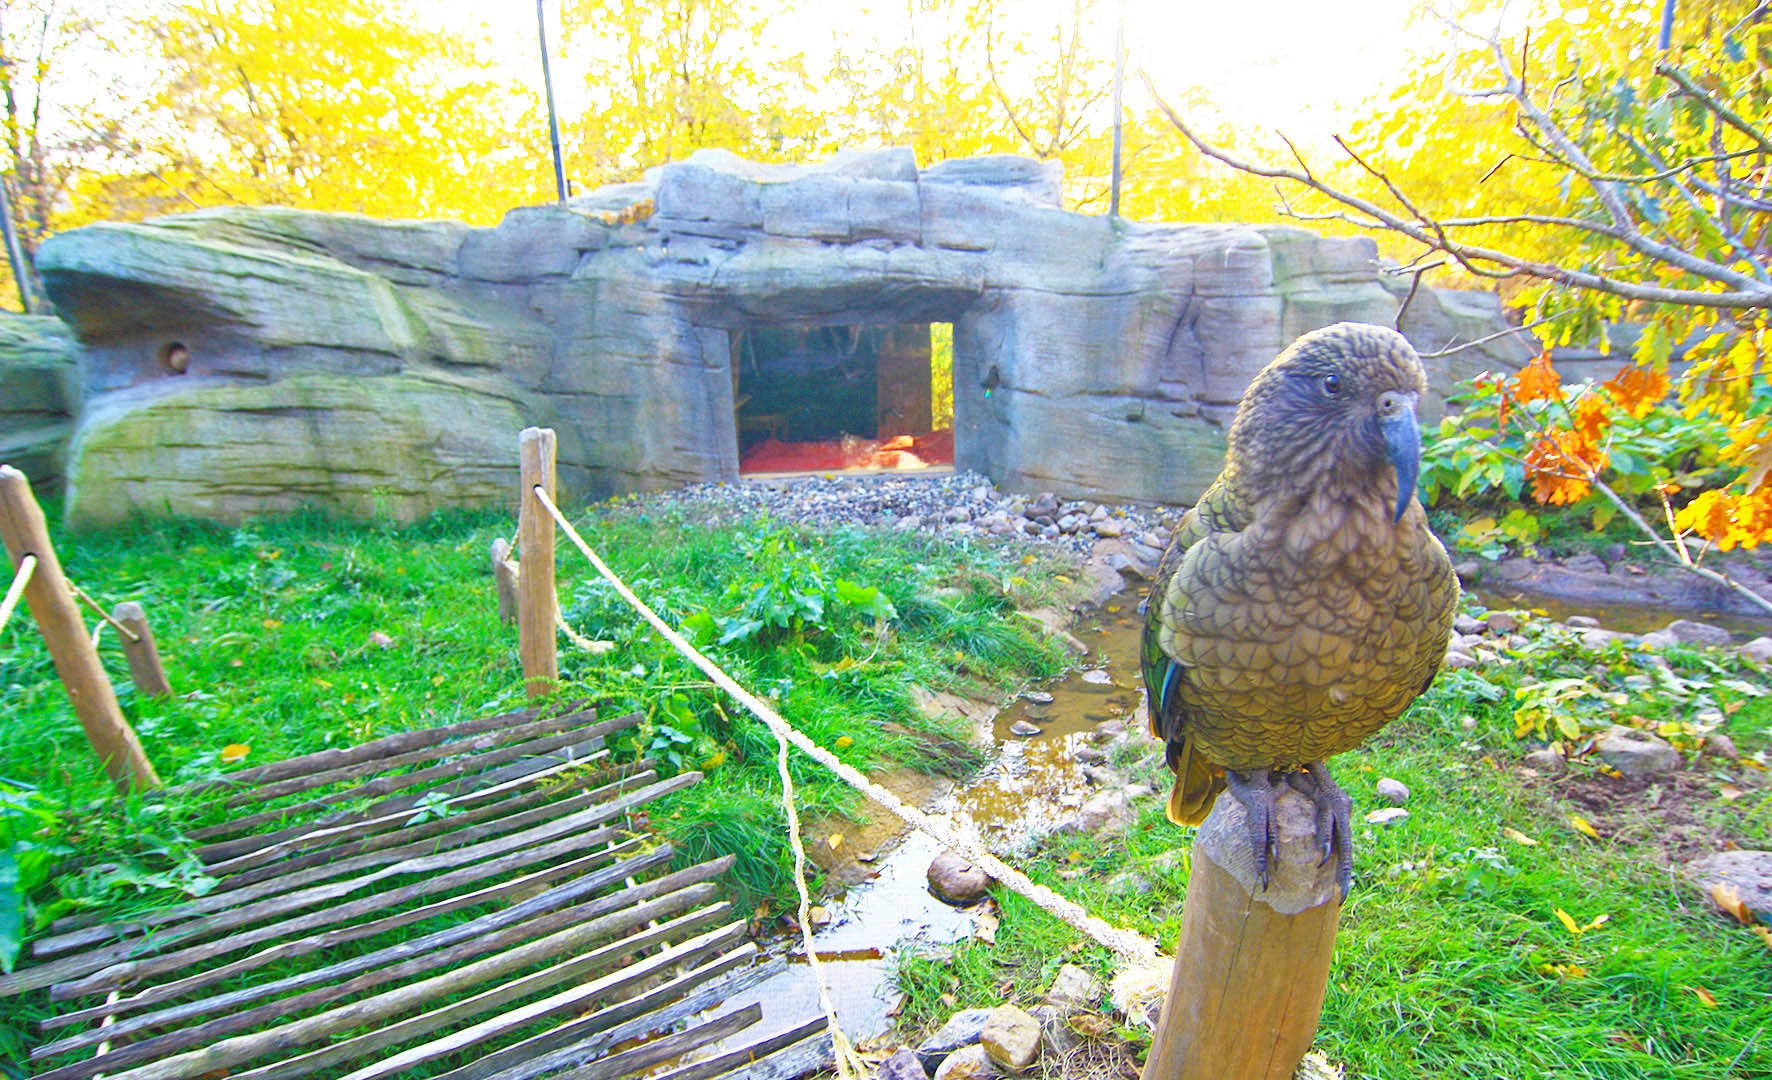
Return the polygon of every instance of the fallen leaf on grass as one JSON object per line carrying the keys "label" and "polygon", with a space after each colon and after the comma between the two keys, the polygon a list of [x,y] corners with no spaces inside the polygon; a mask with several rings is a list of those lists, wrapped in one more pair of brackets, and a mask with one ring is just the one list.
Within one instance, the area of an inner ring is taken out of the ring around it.
{"label": "fallen leaf on grass", "polygon": [[995,944],[996,935],[1000,925],[1000,918],[995,908],[994,902],[988,902],[978,906],[973,912],[974,927],[973,932],[975,937],[987,944]]}
{"label": "fallen leaf on grass", "polygon": [[1561,979],[1578,979],[1586,977],[1588,973],[1584,966],[1572,964],[1556,964],[1544,963],[1539,966],[1540,973],[1546,976],[1555,976]]}
{"label": "fallen leaf on grass", "polygon": [[1091,1038],[1102,1038],[1108,1035],[1113,1029],[1112,1023],[1106,1018],[1096,1013],[1081,1013],[1070,1018],[1068,1022],[1070,1029],[1079,1034]]}
{"label": "fallen leaf on grass", "polygon": [[1713,994],[1701,986],[1689,986],[1681,988],[1693,994],[1705,1008],[1717,1008],[1717,1002]]}
{"label": "fallen leaf on grass", "polygon": [[1583,817],[1576,815],[1571,815],[1568,819],[1570,826],[1583,835],[1596,840],[1601,838],[1595,827]]}
{"label": "fallen leaf on grass", "polygon": [[1719,790],[1719,794],[1725,801],[1732,801],[1741,797],[1744,793],[1741,789],[1731,784],[1723,784]]}
{"label": "fallen leaf on grass", "polygon": [[828,837],[827,842],[830,850],[834,852],[838,850],[842,847],[844,840],[842,834],[834,833]]}
{"label": "fallen leaf on grass", "polygon": [[1561,908],[1557,908],[1553,911],[1557,918],[1572,935],[1578,936],[1590,930],[1596,929],[1604,925],[1610,918],[1609,914],[1602,914],[1585,924],[1578,924],[1574,918]]}
{"label": "fallen leaf on grass", "polygon": [[250,746],[243,744],[234,743],[224,746],[219,756],[222,763],[232,763],[243,759],[250,753]]}
{"label": "fallen leaf on grass", "polygon": [[1719,909],[1736,919],[1742,925],[1753,925],[1756,920],[1754,915],[1744,902],[1735,886],[1722,882],[1714,882],[1710,889],[1710,896]]}
{"label": "fallen leaf on grass", "polygon": [[1749,928],[1751,932],[1761,939],[1764,944],[1770,949],[1772,949],[1772,927],[1768,927],[1764,925],[1757,924]]}
{"label": "fallen leaf on grass", "polygon": [[1504,836],[1514,842],[1526,846],[1537,846],[1540,842],[1512,827],[1504,827],[1502,831]]}
{"label": "fallen leaf on grass", "polygon": [[846,749],[854,744],[854,739],[850,736],[845,735],[839,737],[834,741],[833,745],[835,749],[840,750]]}

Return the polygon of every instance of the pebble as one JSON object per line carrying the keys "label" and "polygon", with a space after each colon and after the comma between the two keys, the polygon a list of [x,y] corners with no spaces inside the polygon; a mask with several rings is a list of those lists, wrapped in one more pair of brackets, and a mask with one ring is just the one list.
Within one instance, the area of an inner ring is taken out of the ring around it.
{"label": "pebble", "polygon": [[980,1044],[992,1062],[1013,1072],[1022,1072],[1032,1065],[1040,1052],[1041,1026],[1038,1020],[1024,1010],[1014,1005],[1002,1005],[992,1012],[980,1034]]}
{"label": "pebble", "polygon": [[929,1076],[917,1054],[909,1048],[901,1048],[889,1058],[877,1066],[873,1074],[873,1080],[929,1080]]}
{"label": "pebble", "polygon": [[1073,964],[1064,964],[1060,968],[1044,998],[1046,1004],[1067,1008],[1093,1008],[1099,1003],[1103,990],[1101,982],[1089,971]]}
{"label": "pebble", "polygon": [[1053,693],[1041,690],[1029,690],[1022,696],[1031,704],[1044,706],[1053,704],[1055,700]]}
{"label": "pebble", "polygon": [[1365,816],[1365,820],[1369,823],[1379,825],[1391,825],[1399,823],[1409,818],[1409,811],[1398,807],[1389,807],[1368,812]]}
{"label": "pebble", "polygon": [[[1174,512],[1131,505],[1109,507],[1085,503],[1064,503],[1048,492],[1031,498],[1003,495],[979,474],[920,475],[910,474],[864,476],[818,475],[771,482],[706,483],[645,497],[652,506],[692,506],[711,511],[712,521],[737,520],[762,514],[781,521],[815,525],[867,525],[958,536],[1018,536],[1085,554],[1099,536],[1166,537],[1165,516]],[[1074,519],[1071,529],[1063,525],[1066,517]]]}
{"label": "pebble", "polygon": [[957,1050],[946,1058],[934,1074],[934,1080],[983,1080],[1000,1075],[982,1046],[972,1045]]}
{"label": "pebble", "polygon": [[933,1034],[918,1045],[915,1052],[926,1071],[935,1071],[948,1056],[965,1047],[975,1045],[992,1010],[977,1008],[957,1011]]}
{"label": "pebble", "polygon": [[1527,753],[1522,760],[1525,765],[1541,772],[1554,775],[1563,772],[1566,767],[1566,762],[1562,754],[1554,749],[1542,748]]}
{"label": "pebble", "polygon": [[1025,720],[1016,720],[1010,726],[1009,730],[1011,734],[1019,736],[1026,737],[1040,734],[1042,729],[1037,725]]}
{"label": "pebble", "polygon": [[1408,800],[1411,790],[1403,783],[1393,778],[1385,777],[1376,782],[1375,791],[1378,796],[1394,805],[1400,805]]}
{"label": "pebble", "polygon": [[1760,636],[1749,641],[1741,647],[1740,653],[1748,659],[1759,664],[1772,663],[1772,637]]}
{"label": "pebble", "polygon": [[1482,634],[1487,628],[1487,624],[1482,620],[1466,614],[1460,613],[1454,617],[1453,629],[1462,635],[1471,635]]}
{"label": "pebble", "polygon": [[1670,622],[1665,629],[1680,644],[1710,647],[1724,647],[1733,643],[1733,635],[1726,629],[1697,621],[1681,619]]}
{"label": "pebble", "polygon": [[1706,755],[1729,761],[1739,760],[1740,756],[1738,749],[1732,739],[1727,734],[1718,733],[1706,736],[1703,746],[1703,751]]}
{"label": "pebble", "polygon": [[1468,731],[1474,730],[1477,726],[1477,720],[1472,716],[1466,715],[1460,719],[1460,726],[1463,730]]}
{"label": "pebble", "polygon": [[1504,635],[1513,633],[1519,629],[1519,620],[1509,612],[1501,611],[1492,611],[1486,617],[1484,621],[1488,629],[1494,633]]}
{"label": "pebble", "polygon": [[1577,615],[1570,615],[1565,621],[1566,626],[1576,629],[1595,629],[1601,627],[1599,621],[1591,616]]}

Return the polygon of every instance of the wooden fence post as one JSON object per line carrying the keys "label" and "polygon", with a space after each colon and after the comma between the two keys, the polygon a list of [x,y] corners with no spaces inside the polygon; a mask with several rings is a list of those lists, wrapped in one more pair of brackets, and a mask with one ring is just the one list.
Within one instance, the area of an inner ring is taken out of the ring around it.
{"label": "wooden fence post", "polygon": [[520,433],[519,575],[517,584],[519,641],[519,654],[527,691],[534,698],[554,693],[558,684],[557,630],[558,604],[555,588],[555,522],[532,490],[538,486],[553,500],[556,496],[556,435],[552,429],[530,427]]}
{"label": "wooden fence post", "polygon": [[516,624],[518,617],[518,601],[517,592],[519,576],[518,564],[510,557],[511,549],[508,541],[501,537],[493,540],[490,548],[491,564],[495,583],[500,621],[507,625]]}
{"label": "wooden fence post", "polygon": [[1258,887],[1243,807],[1227,793],[1221,796],[1197,835],[1171,984],[1142,1076],[1146,1080],[1291,1080],[1314,1037],[1326,990],[1340,901],[1333,858],[1321,866],[1311,801],[1289,788],[1275,799],[1276,854],[1270,858],[1270,887]]}
{"label": "wooden fence post", "polygon": [[155,787],[160,782],[138,738],[125,719],[52,546],[44,516],[22,471],[0,464],[0,537],[15,568],[26,554],[37,555],[38,566],[25,592],[25,600],[42,633],[58,674],[87,737],[113,783],[122,791]]}
{"label": "wooden fence post", "polygon": [[126,635],[119,635],[130,672],[132,682],[139,694],[149,697],[171,697],[172,690],[164,670],[157,646],[141,605],[132,601],[117,605],[111,615],[115,621],[136,635],[133,641]]}

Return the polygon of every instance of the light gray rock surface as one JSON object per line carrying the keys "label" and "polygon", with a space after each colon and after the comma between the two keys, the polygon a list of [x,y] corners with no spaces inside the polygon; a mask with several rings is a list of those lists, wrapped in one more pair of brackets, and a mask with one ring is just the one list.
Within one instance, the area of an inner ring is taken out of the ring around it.
{"label": "light gray rock surface", "polygon": [[1713,853],[1696,860],[1687,866],[1686,875],[1694,885],[1708,896],[1713,885],[1722,884],[1733,888],[1747,909],[1762,921],[1772,921],[1772,852],[1757,850],[1736,850]]}
{"label": "light gray rock surface", "polygon": [[[908,150],[841,154],[816,166],[762,166],[711,150],[561,205],[515,209],[494,229],[280,209],[204,210],[139,224],[98,224],[52,237],[38,255],[46,288],[77,340],[86,406],[70,448],[69,516],[76,522],[105,522],[146,510],[232,520],[305,502],[358,514],[378,507],[405,518],[445,505],[513,502],[516,429],[534,423],[558,430],[561,485],[571,499],[737,478],[732,332],[770,326],[833,327],[952,323],[956,465],[988,475],[1004,490],[1108,501],[1192,502],[1219,469],[1228,419],[1248,379],[1299,333],[1345,319],[1391,322],[1408,281],[1381,274],[1371,239],[1327,239],[1296,228],[1119,223],[1060,210],[1055,166],[1002,155],[918,167]],[[1421,290],[1402,326],[1426,350],[1501,328],[1495,297]],[[1526,358],[1529,348],[1504,339],[1433,362],[1432,418],[1451,379]],[[190,357],[185,374],[167,371],[160,359],[176,344]],[[392,410],[389,453],[367,415]]]}
{"label": "light gray rock surface", "polygon": [[0,312],[0,463],[10,464],[24,472],[38,496],[58,489],[63,479],[67,444],[71,436],[82,393],[71,333],[56,318]]}
{"label": "light gray rock surface", "polygon": [[1613,727],[1595,739],[1594,751],[1604,762],[1626,776],[1633,777],[1648,776],[1675,770],[1683,766],[1683,759],[1678,750],[1664,740],[1650,732],[1624,727]]}
{"label": "light gray rock surface", "polygon": [[977,1044],[985,1024],[991,1014],[991,1009],[978,1008],[958,1011],[950,1016],[940,1029],[920,1043],[915,1050],[926,1071],[933,1074],[945,1059],[959,1049]]}
{"label": "light gray rock surface", "polygon": [[1040,1022],[1026,1011],[1014,1005],[1005,1005],[996,1008],[987,1020],[980,1034],[980,1043],[990,1060],[996,1065],[1013,1073],[1023,1072],[1033,1064],[1040,1052],[1042,1031]]}

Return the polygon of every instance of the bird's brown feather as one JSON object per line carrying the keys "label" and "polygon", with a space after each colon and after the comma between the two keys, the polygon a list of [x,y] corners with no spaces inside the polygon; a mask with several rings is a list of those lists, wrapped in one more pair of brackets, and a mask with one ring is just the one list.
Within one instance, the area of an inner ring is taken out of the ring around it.
{"label": "bird's brown feather", "polygon": [[1303,338],[1258,376],[1240,406],[1224,471],[1182,523],[1161,561],[1150,592],[1143,655],[1152,734],[1164,739],[1176,779],[1168,815],[1182,824],[1200,821],[1223,786],[1223,770],[1293,769],[1350,749],[1397,716],[1430,682],[1445,654],[1458,588],[1447,555],[1413,502],[1394,520],[1397,479],[1340,420],[1356,428],[1359,417],[1344,408],[1319,424],[1314,403],[1298,397],[1298,376],[1333,369],[1353,387],[1395,387],[1417,394],[1426,387],[1418,358],[1394,332],[1345,324]]}

